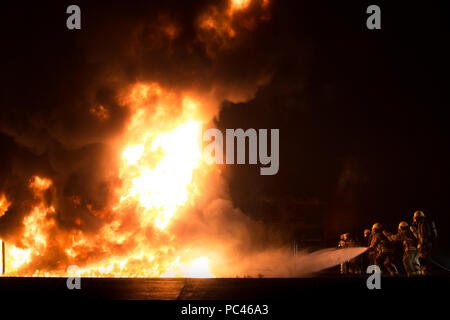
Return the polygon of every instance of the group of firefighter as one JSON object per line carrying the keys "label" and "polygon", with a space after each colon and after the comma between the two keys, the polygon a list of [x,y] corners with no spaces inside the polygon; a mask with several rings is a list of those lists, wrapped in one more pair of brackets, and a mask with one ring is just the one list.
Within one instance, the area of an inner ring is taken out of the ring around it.
{"label": "group of firefighter", "polygon": [[401,221],[398,226],[398,232],[394,234],[386,231],[380,223],[375,223],[370,230],[365,228],[363,244],[358,244],[352,234],[348,233],[341,235],[338,247],[343,248],[362,246],[369,248],[360,256],[340,265],[340,274],[359,274],[367,269],[369,265],[377,265],[382,271],[387,272],[392,276],[400,274],[395,264],[400,264],[400,258],[407,276],[429,275],[431,270],[431,252],[433,243],[437,236],[437,232],[434,222],[430,222],[422,211],[416,211],[413,216],[413,221],[410,226],[406,221]]}

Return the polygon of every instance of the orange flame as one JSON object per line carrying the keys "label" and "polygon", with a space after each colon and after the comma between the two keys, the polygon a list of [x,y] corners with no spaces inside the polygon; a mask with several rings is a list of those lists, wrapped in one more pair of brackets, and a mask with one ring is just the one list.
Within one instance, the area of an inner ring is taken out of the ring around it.
{"label": "orange flame", "polygon": [[198,21],[199,33],[199,40],[206,44],[206,49],[210,55],[214,55],[216,50],[226,46],[234,40],[238,34],[246,30],[253,30],[259,21],[266,21],[270,19],[268,10],[269,0],[230,0],[227,4],[226,10],[221,10],[215,6],[211,6],[200,16]]}
{"label": "orange flame", "polygon": [[44,191],[48,189],[51,186],[52,182],[50,179],[38,177],[39,176],[35,176],[30,183],[30,188],[36,191]]}
{"label": "orange flame", "polygon": [[[100,208],[79,194],[65,195],[58,187],[58,181],[35,175],[28,183],[34,197],[22,205],[30,207],[28,213],[24,218],[22,233],[10,240],[6,247],[6,270],[8,276],[68,276],[67,268],[72,265],[80,266],[80,276],[93,277],[211,277],[214,272],[210,267],[216,265],[220,255],[199,245],[188,245],[179,242],[175,232],[177,221],[195,205],[211,172],[217,174],[220,170],[202,163],[201,148],[202,111],[209,98],[200,99],[196,94],[168,90],[158,83],[137,83],[122,98],[120,105],[126,105],[131,116],[122,136],[114,142],[118,163],[111,171],[115,182],[113,199]],[[204,44],[208,54],[213,55],[220,49],[232,43],[243,33],[254,28],[259,22],[270,19],[268,11],[269,0],[228,0],[224,6],[216,5],[209,6],[197,19],[197,40]],[[176,38],[180,32],[179,27],[167,17],[161,16],[159,21],[163,26],[159,28],[161,34],[170,41]],[[103,105],[95,105],[85,110],[99,122],[107,122],[112,116],[112,110]],[[1,194],[0,201],[0,218],[6,214],[11,203]],[[90,219],[98,222],[95,232],[85,229]],[[83,211],[83,215],[61,212],[71,205],[75,213]],[[58,194],[58,201],[52,200]]]}
{"label": "orange flame", "polygon": [[[7,276],[68,276],[67,269],[68,265],[79,265],[81,276],[92,277],[177,277],[181,276],[204,277],[211,277],[208,258],[197,247],[195,252],[201,256],[192,256],[188,254],[190,248],[175,247],[174,242],[176,235],[171,233],[169,228],[178,212],[193,202],[198,194],[197,182],[199,175],[194,175],[194,171],[204,168],[201,157],[201,134],[202,122],[196,119],[197,110],[201,102],[190,96],[167,91],[155,83],[135,85],[125,99],[133,113],[126,131],[118,149],[122,160],[118,171],[121,185],[116,191],[116,200],[109,210],[100,213],[88,204],[84,204],[79,195],[69,198],[75,207],[85,206],[92,214],[106,222],[96,235],[89,235],[78,229],[67,231],[59,230],[55,220],[57,209],[54,205],[47,205],[44,199],[44,191],[49,190],[53,183],[49,178],[34,176],[29,185],[33,191],[38,202],[23,220],[24,230],[19,243],[7,245]],[[65,254],[64,263],[58,264],[57,269],[41,270],[32,269],[33,261],[48,254],[51,246],[62,247]],[[76,218],[73,224],[78,227],[83,224],[83,219]],[[89,252],[95,252],[99,257],[89,261]],[[3,208],[6,200],[0,200]]]}
{"label": "orange flame", "polygon": [[231,0],[231,6],[230,6],[232,10],[242,10],[248,7],[251,2],[251,0]]}
{"label": "orange flame", "polygon": [[6,213],[8,209],[11,204],[11,202],[9,202],[4,194],[1,194],[0,197],[0,218]]}

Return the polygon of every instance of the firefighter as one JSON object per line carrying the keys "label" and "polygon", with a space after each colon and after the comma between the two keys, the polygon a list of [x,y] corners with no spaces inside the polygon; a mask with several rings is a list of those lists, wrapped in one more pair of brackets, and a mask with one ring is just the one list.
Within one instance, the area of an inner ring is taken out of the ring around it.
{"label": "firefighter", "polygon": [[[352,274],[360,274],[361,272],[359,256],[354,258],[348,261],[348,272]],[[357,244],[355,239],[351,233],[346,233],[345,236],[346,247],[355,247],[358,245]]]}
{"label": "firefighter", "polygon": [[413,216],[413,225],[409,228],[418,241],[419,260],[421,267],[421,275],[429,275],[431,270],[430,271],[431,263],[431,256],[432,242],[436,239],[437,234],[434,222],[430,224],[427,220],[425,214],[421,211],[416,211]]}
{"label": "firefighter", "polygon": [[394,264],[392,263],[393,259],[393,250],[390,243],[389,239],[382,233],[383,228],[380,223],[375,223],[372,228],[372,233],[371,242],[368,250],[372,252],[375,256],[375,264],[381,268],[384,267],[388,271],[391,276],[397,275],[398,272]]}
{"label": "firefighter", "polygon": [[364,232],[364,238],[365,242],[367,245],[367,247],[370,243],[370,241],[371,231],[369,229],[365,229]]}
{"label": "firefighter", "polygon": [[[346,238],[346,234],[341,234],[340,237],[340,239],[338,243],[338,248],[345,248],[347,245],[345,240]],[[340,274],[347,274],[347,269],[348,265],[347,262],[345,262],[340,264]]]}
{"label": "firefighter", "polygon": [[[370,250],[368,250],[361,255],[362,261],[362,266],[363,270],[366,270],[369,265],[373,265],[374,263],[374,255],[372,251]],[[370,246],[371,238],[371,232],[369,229],[365,229],[364,232],[364,240],[363,244],[365,247],[369,247]]]}
{"label": "firefighter", "polygon": [[[360,262],[357,256],[354,258],[345,262],[340,265],[340,273],[343,274],[359,274],[361,273]],[[338,248],[345,248],[356,247],[357,245],[355,240],[352,234],[350,233],[345,233],[340,236],[340,240],[338,244]]]}
{"label": "firefighter", "polygon": [[410,230],[407,222],[403,221],[399,223],[397,234],[392,234],[384,230],[383,233],[390,241],[401,242],[403,246],[403,257],[402,262],[408,277],[413,276],[420,274],[420,268],[417,262],[418,251],[417,250],[417,240]]}

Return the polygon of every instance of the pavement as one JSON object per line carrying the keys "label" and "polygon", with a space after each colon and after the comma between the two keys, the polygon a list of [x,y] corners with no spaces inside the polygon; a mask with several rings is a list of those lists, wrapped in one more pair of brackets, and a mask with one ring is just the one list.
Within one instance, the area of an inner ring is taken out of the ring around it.
{"label": "pavement", "polygon": [[320,299],[325,297],[339,299],[344,296],[352,296],[359,298],[372,298],[383,295],[383,297],[394,296],[410,296],[415,299],[419,292],[425,292],[430,295],[447,292],[450,287],[450,277],[445,275],[424,278],[382,277],[380,290],[369,290],[366,285],[367,277],[363,276],[348,277],[334,276],[303,278],[216,278],[205,279],[185,278],[152,278],[148,279],[136,278],[129,279],[119,278],[80,278],[81,289],[68,290],[66,278],[24,278],[0,277],[0,296],[9,298],[16,297],[38,299],[67,299],[108,300],[112,299],[116,300],[273,300]]}

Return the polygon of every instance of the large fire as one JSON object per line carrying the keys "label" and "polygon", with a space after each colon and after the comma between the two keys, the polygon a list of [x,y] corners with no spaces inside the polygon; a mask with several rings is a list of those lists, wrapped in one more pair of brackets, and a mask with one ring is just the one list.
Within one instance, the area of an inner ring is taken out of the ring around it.
{"label": "large fire", "polygon": [[[189,220],[189,214],[204,198],[206,181],[219,171],[214,165],[208,165],[202,161],[202,125],[212,117],[202,114],[215,98],[191,88],[185,92],[179,88],[171,90],[157,82],[136,84],[117,97],[130,116],[125,128],[120,137],[108,142],[115,153],[111,167],[100,169],[110,172],[112,184],[108,182],[109,193],[98,190],[98,194],[108,194],[107,205],[91,203],[89,197],[71,190],[65,190],[58,178],[40,173],[30,176],[28,187],[34,198],[15,205],[27,208],[22,223],[22,229],[15,234],[6,236],[6,276],[67,276],[69,266],[77,266],[81,276],[92,277],[212,277],[220,256],[209,241],[184,242],[180,235],[184,231],[176,228],[178,219]],[[257,23],[268,19],[268,0],[228,0],[225,6],[209,5],[198,15],[196,23],[196,40],[204,46],[209,58],[214,57],[216,52],[236,39],[238,33],[253,30]],[[84,111],[101,125],[112,119],[115,112],[106,104],[87,106]],[[0,192],[0,219],[4,219],[15,200]],[[173,39],[177,36],[179,30],[169,22],[159,28]],[[205,223],[203,228],[212,232]]]}
{"label": "large fire", "polygon": [[[167,231],[167,227],[181,208],[193,201],[198,193],[197,182],[194,178],[194,170],[207,170],[202,162],[201,135],[202,123],[195,118],[199,102],[189,95],[178,95],[163,89],[157,84],[137,84],[131,91],[126,100],[133,113],[127,129],[118,149],[121,153],[120,158],[119,178],[121,182],[114,205],[110,207],[112,213],[98,212],[91,208],[92,213],[108,221],[95,237],[85,235],[80,229],[64,233],[55,229],[54,217],[56,210],[54,206],[45,204],[44,193],[52,188],[52,181],[45,177],[34,176],[30,181],[29,187],[38,203],[23,220],[24,230],[20,245],[8,244],[6,252],[6,276],[66,276],[68,265],[78,265],[81,276],[94,277],[211,277],[208,256],[199,253],[194,256],[189,254],[191,248],[173,248],[172,243],[176,236]],[[52,247],[52,241],[65,245],[66,259],[71,262],[57,271],[38,270],[30,271],[26,265],[34,258]],[[98,261],[85,265],[79,262],[87,260],[85,256],[94,248],[103,248],[103,257]],[[7,210],[9,203],[4,195],[0,200],[2,213]],[[155,243],[149,243],[148,232],[154,232]],[[81,205],[80,198],[74,198],[74,205]],[[133,227],[127,226],[130,219],[134,220]],[[112,248],[127,247],[124,252]],[[83,224],[78,218],[75,224]],[[180,104],[176,109],[171,104]]]}

